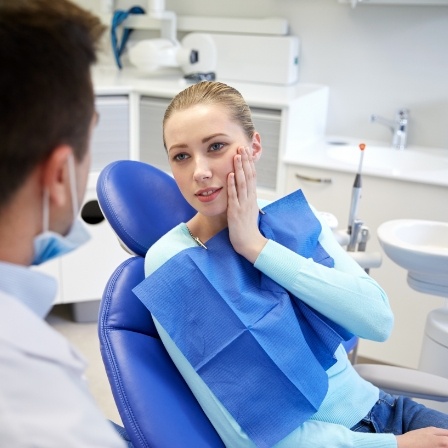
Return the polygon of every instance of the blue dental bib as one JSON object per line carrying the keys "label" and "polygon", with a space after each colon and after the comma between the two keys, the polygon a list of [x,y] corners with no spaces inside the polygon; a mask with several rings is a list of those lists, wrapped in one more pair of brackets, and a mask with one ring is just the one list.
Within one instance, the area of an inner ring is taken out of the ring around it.
{"label": "blue dental bib", "polygon": [[[258,270],[249,262],[234,251],[226,228],[207,242],[207,250],[200,247],[185,249],[169,260],[133,290],[166,331],[213,393],[258,447],[271,447],[288,435],[316,412],[325,397],[328,387],[327,369],[335,363],[334,353],[342,341],[351,338],[351,334],[310,307]],[[267,237],[303,256],[328,267],[333,267],[333,260],[318,242],[321,226],[300,190],[265,207],[259,221],[260,231]]]}

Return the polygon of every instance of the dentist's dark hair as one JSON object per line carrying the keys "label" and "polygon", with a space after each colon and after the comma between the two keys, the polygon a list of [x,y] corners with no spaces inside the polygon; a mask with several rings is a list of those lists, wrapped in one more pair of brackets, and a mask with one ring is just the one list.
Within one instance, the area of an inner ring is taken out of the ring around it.
{"label": "dentist's dark hair", "polygon": [[77,161],[82,160],[88,150],[90,125],[94,112],[94,95],[89,68],[96,60],[97,46],[105,28],[97,17],[67,0],[0,0],[0,105],[0,207],[5,207],[35,167],[46,160],[58,145],[67,144],[71,146]]}
{"label": "dentist's dark hair", "polygon": [[243,129],[248,138],[252,140],[255,130],[250,109],[240,92],[234,88],[221,82],[209,81],[203,81],[189,87],[177,94],[166,109],[163,121],[163,139],[166,150],[165,134],[164,130],[166,121],[177,111],[180,111],[199,104],[218,104],[228,109],[230,115],[230,119],[239,124]]}

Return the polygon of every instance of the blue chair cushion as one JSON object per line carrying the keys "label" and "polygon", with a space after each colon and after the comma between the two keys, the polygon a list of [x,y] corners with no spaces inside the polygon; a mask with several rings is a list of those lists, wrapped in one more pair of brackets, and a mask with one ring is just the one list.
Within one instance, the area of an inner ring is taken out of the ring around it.
{"label": "blue chair cushion", "polygon": [[223,447],[224,445],[171,360],[158,336],[150,313],[132,292],[133,287],[140,283],[144,278],[144,259],[140,257],[132,257],[125,261],[115,270],[106,286],[100,306],[98,329],[101,353],[116,404],[124,425],[134,446],[139,447],[172,448],[189,446],[197,448]]}
{"label": "blue chair cushion", "polygon": [[[163,235],[181,222],[187,222],[196,212],[186,201],[180,192],[175,180],[166,173],[148,164],[139,161],[121,160],[112,163],[105,167],[100,174],[97,184],[97,195],[102,212],[121,241],[136,255],[145,256],[149,247]],[[147,222],[151,225],[143,226]]]}

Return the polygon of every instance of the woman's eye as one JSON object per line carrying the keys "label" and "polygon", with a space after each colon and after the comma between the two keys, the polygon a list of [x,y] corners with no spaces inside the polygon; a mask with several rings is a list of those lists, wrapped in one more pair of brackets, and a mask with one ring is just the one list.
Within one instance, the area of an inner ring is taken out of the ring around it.
{"label": "woman's eye", "polygon": [[216,151],[222,149],[224,145],[223,143],[213,143],[210,147],[210,148],[212,151]]}
{"label": "woman's eye", "polygon": [[174,160],[177,161],[182,161],[188,158],[188,155],[187,154],[181,153],[182,154],[178,154],[173,157]]}

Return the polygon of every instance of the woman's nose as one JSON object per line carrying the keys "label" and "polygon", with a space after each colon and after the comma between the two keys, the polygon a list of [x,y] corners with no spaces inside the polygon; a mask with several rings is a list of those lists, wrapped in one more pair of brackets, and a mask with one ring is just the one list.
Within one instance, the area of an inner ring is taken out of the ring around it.
{"label": "woman's nose", "polygon": [[209,178],[211,177],[211,168],[209,164],[206,159],[202,158],[198,158],[195,162],[194,179],[199,182]]}

